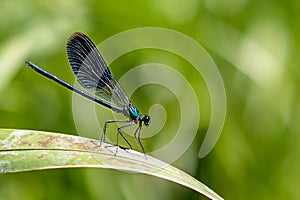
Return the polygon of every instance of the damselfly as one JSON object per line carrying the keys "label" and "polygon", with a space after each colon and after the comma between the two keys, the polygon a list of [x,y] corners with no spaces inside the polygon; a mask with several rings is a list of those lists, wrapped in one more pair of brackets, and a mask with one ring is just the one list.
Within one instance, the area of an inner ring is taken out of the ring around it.
{"label": "damselfly", "polygon": [[134,136],[141,147],[144,154],[145,151],[140,138],[141,134],[142,125],[149,126],[151,122],[149,116],[147,115],[142,116],[139,112],[136,106],[131,103],[124,91],[109,69],[99,51],[91,40],[83,33],[74,33],[69,39],[67,43],[67,54],[69,62],[78,82],[79,82],[82,87],[95,92],[94,96],[83,91],[60,79],[31,62],[26,62],[26,64],[40,74],[73,91],[95,102],[127,117],[127,120],[107,120],[104,125],[103,132],[100,139],[100,144],[105,141],[105,139],[107,124],[120,122],[127,123],[117,129],[117,134],[116,145],[119,146],[119,137],[120,135],[132,149],[132,146],[121,132],[123,129],[137,124],[138,126],[134,132]]}

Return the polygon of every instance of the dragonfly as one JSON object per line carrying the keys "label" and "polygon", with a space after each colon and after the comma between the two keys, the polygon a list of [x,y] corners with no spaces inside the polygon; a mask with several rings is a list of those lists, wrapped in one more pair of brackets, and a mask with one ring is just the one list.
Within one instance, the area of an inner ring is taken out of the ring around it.
{"label": "dragonfly", "polygon": [[141,115],[137,107],[131,103],[125,92],[119,83],[114,77],[96,46],[85,34],[77,32],[72,34],[68,40],[66,46],[68,59],[72,70],[77,80],[82,87],[90,91],[94,91],[94,96],[66,82],[31,62],[25,61],[27,65],[40,74],[50,79],[66,88],[103,106],[110,109],[115,112],[123,114],[126,118],[121,120],[109,120],[105,121],[102,134],[100,140],[100,145],[105,142],[107,125],[114,123],[125,123],[117,129],[117,133],[116,144],[117,148],[115,153],[116,155],[119,145],[119,136],[121,136],[131,149],[133,148],[122,132],[122,130],[131,126],[138,125],[134,132],[134,136],[141,148],[143,153],[145,154],[145,150],[141,141],[141,132],[143,124],[147,127],[151,124],[150,116],[146,115]]}

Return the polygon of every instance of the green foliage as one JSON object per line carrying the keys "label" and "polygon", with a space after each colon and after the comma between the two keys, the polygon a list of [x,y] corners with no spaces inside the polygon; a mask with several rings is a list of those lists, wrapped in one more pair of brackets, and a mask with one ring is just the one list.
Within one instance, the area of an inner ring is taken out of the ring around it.
{"label": "green foliage", "polygon": [[[200,180],[226,199],[300,199],[299,146],[300,114],[299,94],[300,70],[300,31],[299,27],[300,3],[296,1],[202,0],[130,1],[112,0],[108,1],[56,0],[52,1],[14,0],[0,0],[0,28],[0,128],[29,129],[68,133],[77,133],[78,128],[74,122],[71,93],[63,88],[36,74],[24,64],[25,60],[33,61],[64,80],[73,83],[74,78],[66,58],[65,47],[67,38],[76,31],[84,32],[97,44],[111,36],[131,28],[155,26],[174,29],[193,38],[207,49],[219,68],[226,87],[227,99],[227,112],[225,125],[221,136],[212,152],[203,159],[198,159],[198,153],[209,124],[211,111],[210,97],[205,84],[185,60],[173,54],[149,49],[131,52],[111,64],[111,69],[117,79],[133,67],[148,62],[161,62],[174,68],[190,80],[192,87],[200,91],[196,94],[200,104],[201,117],[198,133],[193,143],[181,157],[172,164]],[[112,170],[78,169],[58,169],[0,175],[0,199],[170,199],[199,199],[199,195],[194,191],[147,176],[124,173]],[[131,96],[143,114],[151,104],[160,104],[164,106],[167,118],[164,126],[155,137],[142,139],[147,151],[156,149],[166,144],[174,137],[180,118],[180,106],[169,90],[153,85],[140,88]],[[80,120],[84,130],[89,138],[99,138],[99,128],[85,125],[91,116],[83,115]],[[105,108],[97,107],[100,127],[104,121],[111,118]],[[108,138],[115,141],[114,131],[116,127],[110,127]],[[151,134],[153,130],[159,130],[156,125],[145,130],[145,134]],[[127,136],[135,149],[139,150],[133,137]],[[123,41],[120,47],[124,46],[129,41]],[[76,109],[86,110],[85,106]],[[158,124],[153,117],[153,124]],[[159,116],[155,119],[165,119]]]}

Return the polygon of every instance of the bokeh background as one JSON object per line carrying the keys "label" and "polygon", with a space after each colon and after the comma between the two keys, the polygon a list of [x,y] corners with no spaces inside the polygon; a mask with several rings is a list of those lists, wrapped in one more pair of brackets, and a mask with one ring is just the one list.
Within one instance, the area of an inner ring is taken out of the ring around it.
{"label": "bokeh background", "polygon": [[[202,93],[196,95],[200,100],[201,119],[197,136],[190,147],[173,165],[185,171],[204,183],[226,199],[300,199],[300,164],[299,160],[300,150],[300,128],[299,77],[300,27],[300,2],[290,0],[286,1],[266,0],[262,1],[244,0],[158,0],[140,1],[136,0],[124,1],[112,0],[108,1],[58,0],[51,1],[15,0],[0,0],[0,128],[33,129],[76,134],[72,111],[72,95],[65,89],[38,75],[24,65],[24,60],[31,60],[70,83],[74,83],[74,77],[69,67],[65,51],[66,40],[73,32],[80,31],[89,35],[96,44],[115,34],[133,28],[153,26],[169,28],[184,33],[198,42],[209,52],[220,70],[226,88],[227,98],[227,114],[223,131],[213,151],[203,159],[198,159],[198,153],[208,126],[210,117],[210,101],[203,80],[191,81],[192,86],[204,89]],[[0,175],[0,200],[19,199],[178,199],[206,199],[194,191],[164,180],[139,174],[131,174],[114,170],[84,169],[62,169]],[[176,67],[187,77],[191,77],[194,73],[183,60],[172,54],[147,49],[133,52],[123,56],[110,66],[117,79],[133,67],[151,60]],[[151,149],[172,138],[179,118],[178,102],[171,96],[162,102],[167,114],[166,126],[156,137],[145,140],[146,149]],[[152,103],[159,103],[161,99],[155,97],[154,91],[160,91],[159,94],[168,94],[168,90],[149,86],[140,88],[131,98],[145,111]],[[100,115],[104,108],[99,108]],[[99,137],[96,132],[94,138]]]}

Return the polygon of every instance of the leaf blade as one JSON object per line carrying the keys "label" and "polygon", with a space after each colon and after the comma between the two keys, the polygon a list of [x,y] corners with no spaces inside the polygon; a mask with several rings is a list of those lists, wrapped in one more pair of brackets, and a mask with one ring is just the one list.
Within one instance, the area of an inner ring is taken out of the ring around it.
{"label": "leaf blade", "polygon": [[118,149],[117,157],[113,155],[117,147],[104,148],[110,144],[103,144],[101,148],[94,143],[99,141],[77,136],[47,132],[24,130],[20,130],[0,129],[0,173],[11,173],[38,170],[62,168],[75,168],[79,167],[100,168],[107,168],[126,171],[142,173],[162,178],[188,187],[212,199],[223,199],[219,195],[200,182],[184,172],[166,163],[147,155],[147,159],[145,159],[144,154],[131,150]]}

